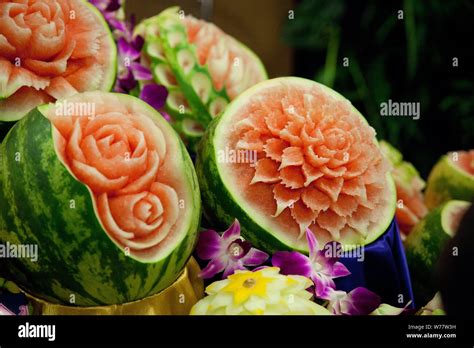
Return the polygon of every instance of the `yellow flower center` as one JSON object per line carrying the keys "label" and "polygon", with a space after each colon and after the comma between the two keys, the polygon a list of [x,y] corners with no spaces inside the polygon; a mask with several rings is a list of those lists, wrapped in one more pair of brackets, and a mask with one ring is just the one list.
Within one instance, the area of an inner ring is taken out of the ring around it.
{"label": "yellow flower center", "polygon": [[245,271],[243,272],[238,272],[228,277],[229,283],[221,290],[233,294],[233,299],[234,305],[240,305],[248,300],[253,295],[257,296],[266,300],[268,296],[267,289],[267,285],[276,279],[266,276],[260,271],[255,272]]}
{"label": "yellow flower center", "polygon": [[244,280],[243,286],[247,288],[250,288],[254,286],[256,282],[255,279],[251,278]]}

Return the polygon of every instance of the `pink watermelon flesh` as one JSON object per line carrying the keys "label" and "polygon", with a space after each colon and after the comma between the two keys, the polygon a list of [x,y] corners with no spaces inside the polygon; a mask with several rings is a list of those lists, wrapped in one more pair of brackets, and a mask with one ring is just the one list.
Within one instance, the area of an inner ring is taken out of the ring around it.
{"label": "pink watermelon flesh", "polygon": [[38,1],[0,1],[0,119],[14,120],[20,118],[35,106],[84,91],[109,88],[112,79],[109,72],[114,70],[115,59],[111,53],[115,48],[105,23],[86,1],[76,0],[40,0]]}
{"label": "pink watermelon flesh", "polygon": [[225,33],[215,25],[195,18],[191,16],[187,16],[184,21],[187,28],[187,33],[189,42],[195,45],[200,65],[208,67],[215,89],[219,91],[225,86],[228,95],[231,100],[245,90],[266,78],[262,74],[262,68],[256,64],[256,58],[245,48],[233,38]]}
{"label": "pink watermelon flesh", "polygon": [[58,156],[72,174],[89,188],[98,218],[111,239],[122,248],[129,248],[130,254],[141,260],[156,260],[182,237],[183,225],[187,219],[178,219],[179,209],[178,197],[188,199],[190,193],[181,176],[175,174],[184,170],[176,165],[175,157],[182,150],[171,129],[162,129],[164,121],[159,122],[153,121],[155,111],[149,110],[133,98],[124,100],[118,94],[95,92],[88,92],[70,97],[67,102],[75,104],[93,103],[95,110],[94,115],[67,114],[57,111],[55,107],[47,108],[45,114],[54,125],[53,133]]}
{"label": "pink watermelon flesh", "polygon": [[397,199],[403,201],[403,206],[397,206],[396,216],[400,227],[401,232],[405,235],[408,235],[415,224],[417,223],[427,214],[428,210],[424,203],[424,198],[422,192],[422,186],[419,181],[415,178],[411,181],[411,186],[407,187],[403,184],[399,184],[395,175],[395,179],[397,194]]}
{"label": "pink watermelon flesh", "polygon": [[469,209],[470,205],[455,205],[454,208],[449,211],[448,221],[450,232],[452,232],[451,235],[454,235],[458,229],[460,223],[463,217],[467,211]]}
{"label": "pink watermelon flesh", "polygon": [[224,173],[230,177],[230,186],[238,187],[242,198],[263,215],[273,217],[272,226],[278,226],[296,245],[308,227],[317,234],[318,240],[325,242],[333,240],[362,242],[379,222],[387,220],[387,213],[394,202],[393,195],[387,182],[387,174],[390,169],[387,161],[376,144],[374,131],[351,105],[340,96],[335,98],[318,84],[296,83],[285,83],[289,78],[282,78],[280,83],[271,82],[271,87],[260,88],[258,93],[251,94],[250,100],[232,112],[232,126],[224,125],[218,131],[228,132],[219,143],[237,151],[255,152],[257,160],[254,166],[247,163],[224,163]]}
{"label": "pink watermelon flesh", "polygon": [[470,150],[468,151],[459,151],[458,154],[458,161],[453,161],[453,156],[449,156],[453,164],[454,164],[460,169],[470,175],[474,175],[474,150]]}

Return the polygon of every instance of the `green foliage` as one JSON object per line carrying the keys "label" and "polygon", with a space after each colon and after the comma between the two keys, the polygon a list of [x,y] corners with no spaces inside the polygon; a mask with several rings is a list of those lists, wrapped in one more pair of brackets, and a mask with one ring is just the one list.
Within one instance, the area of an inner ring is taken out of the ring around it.
{"label": "green foliage", "polygon": [[[283,31],[283,40],[297,49],[296,62],[296,74],[311,78],[332,87],[350,99],[376,130],[379,138],[384,138],[402,151],[407,159],[415,164],[425,177],[440,155],[450,150],[474,148],[474,84],[470,65],[473,60],[471,49],[472,17],[474,13],[473,1],[422,1],[408,0],[393,2],[368,1],[360,2],[337,0],[302,0],[296,9],[294,19],[287,21]],[[400,102],[419,102],[421,117],[416,121],[409,117],[380,117],[380,103],[390,100]],[[458,57],[459,67],[453,67],[453,57]],[[345,58],[349,59],[348,67],[342,64]]]}

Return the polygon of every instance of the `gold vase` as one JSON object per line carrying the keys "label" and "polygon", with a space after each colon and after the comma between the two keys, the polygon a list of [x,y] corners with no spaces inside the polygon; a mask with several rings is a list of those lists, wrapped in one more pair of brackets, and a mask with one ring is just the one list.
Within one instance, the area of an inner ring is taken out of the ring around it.
{"label": "gold vase", "polygon": [[200,269],[195,259],[191,258],[188,262],[184,270],[174,283],[160,292],[156,294],[143,299],[123,304],[102,306],[84,307],[69,306],[51,303],[33,296],[26,292],[25,293],[33,307],[33,314],[44,315],[188,315],[193,305],[204,296],[204,285],[202,279],[198,277]]}

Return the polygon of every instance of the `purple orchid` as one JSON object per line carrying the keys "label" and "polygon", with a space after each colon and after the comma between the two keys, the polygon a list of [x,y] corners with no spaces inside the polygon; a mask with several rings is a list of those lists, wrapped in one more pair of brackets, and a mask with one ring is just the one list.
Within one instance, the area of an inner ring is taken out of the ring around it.
{"label": "purple orchid", "polygon": [[200,233],[198,244],[196,250],[198,257],[204,260],[210,260],[207,266],[201,271],[200,276],[205,279],[210,278],[223,271],[223,280],[233,273],[237,270],[245,270],[247,266],[258,266],[265,262],[269,256],[264,252],[252,247],[249,242],[245,241],[240,235],[241,231],[237,218],[232,225],[221,235],[217,232],[213,230],[207,230]]}
{"label": "purple orchid", "polygon": [[0,302],[0,315],[15,315],[12,311],[2,304]]}
{"label": "purple orchid", "polygon": [[119,20],[123,14],[123,6],[124,0],[89,0],[89,2],[97,8],[102,14],[106,20],[109,24],[115,20]]}
{"label": "purple orchid", "polygon": [[368,315],[381,305],[381,300],[378,295],[363,287],[358,287],[347,293],[344,291],[335,290],[331,291],[328,308],[333,314],[340,315]]}
{"label": "purple orchid", "polygon": [[314,234],[308,229],[306,229],[306,237],[309,248],[309,257],[296,251],[289,252],[285,251],[279,251],[275,252],[272,258],[272,262],[273,266],[279,267],[282,274],[291,275],[301,275],[312,279],[315,285],[314,289],[314,293],[317,298],[329,300],[332,292],[335,287],[334,278],[343,277],[349,275],[350,271],[341,263],[335,255],[327,255],[331,253],[325,252],[327,246],[331,246],[332,250],[336,250],[341,244],[334,242],[327,243],[324,250],[319,250],[319,244]]}
{"label": "purple orchid", "polygon": [[330,295],[328,310],[337,315],[398,315],[404,312],[406,308],[410,303],[410,302],[403,308],[395,307],[381,302],[381,298],[373,292],[363,287],[358,287],[347,293],[344,291],[333,290]]}
{"label": "purple orchid", "polygon": [[166,120],[170,121],[172,119],[168,115],[161,110],[165,103],[168,93],[165,87],[154,83],[152,74],[149,68],[142,64],[141,57],[141,51],[144,45],[144,39],[139,35],[133,35],[136,20],[133,14],[129,20],[125,20],[123,8],[124,0],[89,0],[102,14],[113,31],[117,43],[119,60],[117,81],[114,90],[121,93],[138,95],[138,81],[144,82],[145,86],[140,92],[140,98],[149,104],[160,112]]}
{"label": "purple orchid", "polygon": [[[155,84],[146,84],[142,89],[140,93],[140,99],[141,99],[149,104],[153,107],[158,110],[163,108],[166,99],[168,94],[168,90],[164,86]],[[169,115],[164,112],[161,112],[165,118],[165,119],[169,120]]]}
{"label": "purple orchid", "polygon": [[[1,303],[0,304],[0,316],[6,315],[10,316],[11,315],[17,315],[7,307]],[[24,305],[20,305],[22,306],[19,306],[19,311],[18,315],[22,316],[26,315],[30,315],[29,314],[28,306]]]}
{"label": "purple orchid", "polygon": [[[147,81],[152,80],[153,77],[150,70],[140,63],[141,51],[144,42],[142,38],[138,36],[133,38],[127,34],[118,39],[118,50],[119,60],[118,79],[116,89],[121,92],[129,92],[136,87],[139,81]],[[133,31],[132,27],[129,31]]]}
{"label": "purple orchid", "polygon": [[123,5],[123,0],[89,0],[89,2],[95,6],[97,8],[103,13],[107,13],[114,12],[118,11]]}

